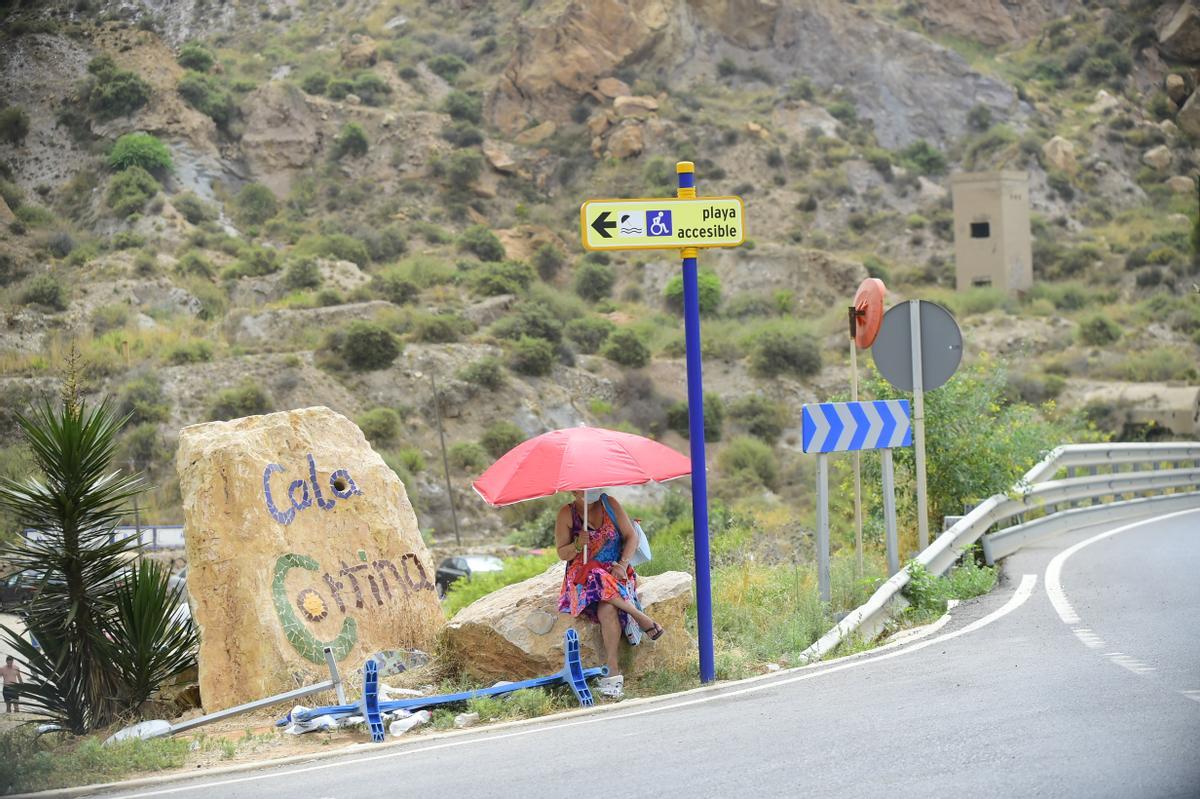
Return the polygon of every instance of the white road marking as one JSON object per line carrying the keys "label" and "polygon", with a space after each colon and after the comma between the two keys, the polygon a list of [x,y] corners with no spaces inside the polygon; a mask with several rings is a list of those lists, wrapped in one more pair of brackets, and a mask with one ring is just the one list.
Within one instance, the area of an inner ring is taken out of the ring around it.
{"label": "white road marking", "polygon": [[758,692],[839,672],[902,656],[974,632],[1010,614],[1027,601],[1036,587],[1037,575],[1025,574],[1011,598],[1001,608],[955,631],[921,641],[888,653],[815,670],[804,668],[779,679],[762,680],[741,689],[714,692],[710,689],[694,689],[706,694],[683,702],[665,703],[633,712],[590,715],[578,720],[534,726],[508,732],[468,737],[425,746],[415,746],[378,754],[349,759],[337,759],[308,766],[234,778],[114,796],[109,799],[127,799],[206,791],[229,785],[273,779],[287,779],[299,774],[464,746],[538,734],[552,733],[560,729],[652,714]]}
{"label": "white road marking", "polygon": [[[1055,555],[1047,566],[1045,574],[1045,586],[1046,592],[1059,618],[1066,624],[1072,627],[1072,631],[1079,640],[1090,648],[1104,647],[1104,641],[1089,628],[1079,626],[1081,619],[1068,600],[1061,583],[1061,573],[1064,564],[1073,554],[1092,544],[1118,534],[1146,525],[1181,516],[1200,512],[1194,509],[1190,509],[1135,522],[1115,528],[1079,542]],[[1109,661],[1136,674],[1145,674],[1158,669],[1119,650],[1102,654]],[[1182,691],[1183,695],[1200,703],[1200,692]]]}

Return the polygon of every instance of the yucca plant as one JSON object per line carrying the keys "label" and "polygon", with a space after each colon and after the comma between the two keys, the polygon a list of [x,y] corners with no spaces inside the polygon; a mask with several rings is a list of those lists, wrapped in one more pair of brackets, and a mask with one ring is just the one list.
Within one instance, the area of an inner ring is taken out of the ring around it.
{"label": "yucca plant", "polygon": [[115,623],[111,629],[110,662],[117,675],[120,703],[127,708],[136,708],[149,698],[159,685],[194,664],[199,633],[188,617],[180,618],[179,611],[183,598],[183,588],[171,586],[169,570],[154,561],[144,560],[130,568],[117,586],[114,597]]}
{"label": "yucca plant", "polygon": [[[128,418],[118,417],[107,400],[89,410],[77,396],[73,367],[69,369],[59,408],[47,400],[17,419],[38,470],[24,479],[0,479],[0,504],[34,535],[4,546],[0,554],[22,571],[41,580],[37,592],[24,609],[27,627],[40,648],[9,627],[2,628],[6,641],[27,669],[30,678],[22,687],[27,710],[79,735],[111,722],[144,700],[168,671],[186,666],[195,643],[190,620],[171,625],[169,616],[179,604],[175,592],[160,590],[166,576],[152,567],[129,566],[141,542],[117,539],[113,534],[130,500],[142,490],[141,478],[112,469],[116,435]],[[168,620],[155,620],[156,614],[167,614]]]}

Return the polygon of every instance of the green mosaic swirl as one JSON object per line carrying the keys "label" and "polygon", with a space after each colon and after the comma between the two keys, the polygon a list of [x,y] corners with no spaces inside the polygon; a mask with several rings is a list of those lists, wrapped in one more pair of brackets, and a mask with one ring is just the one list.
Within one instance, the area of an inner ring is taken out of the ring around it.
{"label": "green mosaic swirl", "polygon": [[319,640],[308,630],[297,616],[288,599],[285,586],[286,575],[293,567],[315,572],[319,570],[317,562],[311,557],[289,553],[278,558],[275,565],[272,593],[276,611],[284,630],[285,636],[300,655],[317,664],[325,664],[324,647],[331,647],[334,660],[341,661],[346,657],[357,642],[357,626],[354,618],[346,618],[338,635],[329,642]]}

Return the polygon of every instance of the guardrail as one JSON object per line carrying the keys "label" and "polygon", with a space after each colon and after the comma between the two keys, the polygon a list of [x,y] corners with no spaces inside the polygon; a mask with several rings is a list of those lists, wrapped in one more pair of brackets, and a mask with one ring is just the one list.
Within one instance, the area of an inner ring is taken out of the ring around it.
{"label": "guardrail", "polygon": [[[141,545],[145,549],[151,550],[172,549],[182,549],[184,545],[184,527],[180,525],[142,525],[141,527],[129,526],[120,526],[113,529],[112,540],[124,540],[140,536]],[[28,540],[36,540],[40,538],[40,534],[30,530],[23,530],[22,535]]]}
{"label": "guardrail", "polygon": [[[1026,473],[1007,495],[999,494],[986,499],[938,537],[914,559],[933,574],[943,574],[972,545],[982,538],[983,553],[990,564],[1032,541],[1080,525],[1115,519],[1131,519],[1200,506],[1200,442],[1151,444],[1092,444],[1059,446]],[[901,569],[877,589],[868,601],[847,616],[801,654],[803,661],[817,661],[853,634],[871,638],[881,631],[909,578],[908,569]],[[993,531],[993,527],[1006,522],[1016,523]],[[1076,476],[1082,468],[1089,472],[1083,477]],[[1073,507],[1086,500],[1088,507]],[[1144,492],[1152,496],[1136,497]]]}

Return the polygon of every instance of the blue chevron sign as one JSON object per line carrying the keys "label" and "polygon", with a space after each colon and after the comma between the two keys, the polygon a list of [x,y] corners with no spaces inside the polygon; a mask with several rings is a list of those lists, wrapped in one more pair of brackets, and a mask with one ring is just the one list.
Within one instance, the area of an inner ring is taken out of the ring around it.
{"label": "blue chevron sign", "polygon": [[856,402],[824,403],[802,406],[802,448],[805,453],[822,453],[871,449],[886,449],[912,445],[909,400],[878,400]]}

